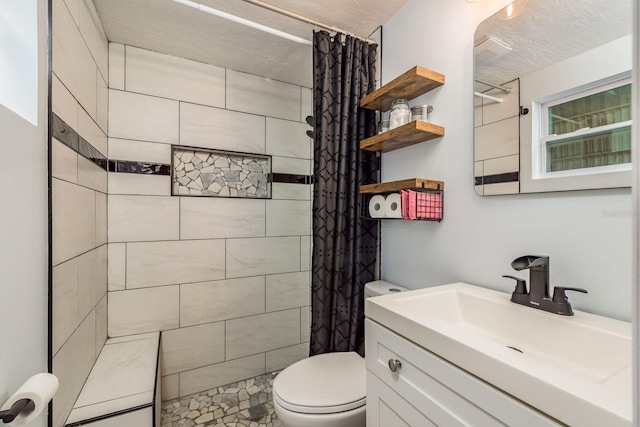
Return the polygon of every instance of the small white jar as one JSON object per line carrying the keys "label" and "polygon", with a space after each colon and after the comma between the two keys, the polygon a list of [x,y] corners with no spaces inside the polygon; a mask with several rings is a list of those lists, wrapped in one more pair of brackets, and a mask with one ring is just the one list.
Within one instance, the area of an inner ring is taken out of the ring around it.
{"label": "small white jar", "polygon": [[393,129],[408,123],[411,121],[411,111],[408,104],[407,100],[403,99],[397,99],[393,101],[391,110],[389,118],[389,129]]}

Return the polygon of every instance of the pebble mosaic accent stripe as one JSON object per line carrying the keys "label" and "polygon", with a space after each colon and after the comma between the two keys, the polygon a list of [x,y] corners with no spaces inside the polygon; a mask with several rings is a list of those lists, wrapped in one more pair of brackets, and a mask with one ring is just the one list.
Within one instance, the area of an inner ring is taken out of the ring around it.
{"label": "pebble mosaic accent stripe", "polygon": [[272,391],[273,380],[278,372],[273,372],[253,378],[177,399],[164,402],[162,409],[162,427],[269,427],[282,427],[281,423],[277,420],[272,401]]}
{"label": "pebble mosaic accent stripe", "polygon": [[173,168],[172,195],[257,198],[271,198],[270,174],[271,170],[271,157],[267,156],[192,148],[177,147],[173,146]]}
{"label": "pebble mosaic accent stripe", "polygon": [[106,171],[108,166],[107,158],[103,155],[87,141],[81,137],[79,135],[75,130],[55,114],[51,112],[52,116],[52,136],[99,167]]}

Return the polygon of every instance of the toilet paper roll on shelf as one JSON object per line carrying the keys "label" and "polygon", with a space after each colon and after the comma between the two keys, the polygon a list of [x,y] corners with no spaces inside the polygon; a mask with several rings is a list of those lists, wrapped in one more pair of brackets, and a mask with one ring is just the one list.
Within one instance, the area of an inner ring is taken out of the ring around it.
{"label": "toilet paper roll on shelf", "polygon": [[385,217],[390,218],[402,218],[401,203],[401,198],[399,193],[393,193],[386,196],[385,203]]}
{"label": "toilet paper roll on shelf", "polygon": [[369,205],[369,214],[371,218],[385,218],[385,209],[386,201],[384,196],[380,195],[376,195],[371,198]]}
{"label": "toilet paper roll on shelf", "polygon": [[[15,426],[24,425],[32,421],[40,415],[58,390],[59,383],[57,377],[52,374],[46,373],[39,373],[30,378],[7,400],[0,410],[0,417],[6,425]],[[31,402],[24,402],[27,400]]]}

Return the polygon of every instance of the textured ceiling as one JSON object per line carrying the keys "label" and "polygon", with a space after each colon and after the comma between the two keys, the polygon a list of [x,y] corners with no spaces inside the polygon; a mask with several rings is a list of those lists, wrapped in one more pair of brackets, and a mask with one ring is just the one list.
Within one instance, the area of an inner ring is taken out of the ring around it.
{"label": "textured ceiling", "polygon": [[[109,41],[135,46],[159,52],[309,87],[312,85],[312,52],[310,47],[284,39],[166,0],[93,0],[97,9]],[[358,36],[368,36],[400,9],[409,0],[266,0],[271,4],[347,31]],[[310,40],[314,27],[240,0],[193,0],[207,6]]]}
{"label": "textured ceiling", "polygon": [[[503,57],[481,65],[476,64],[475,77],[483,80],[501,84],[543,68],[555,63],[629,34],[632,32],[632,0],[529,0],[525,13],[511,20],[501,21],[492,16],[480,24],[475,33],[476,44],[489,34],[512,46],[512,52]],[[482,90],[487,88],[476,84],[476,90]]]}

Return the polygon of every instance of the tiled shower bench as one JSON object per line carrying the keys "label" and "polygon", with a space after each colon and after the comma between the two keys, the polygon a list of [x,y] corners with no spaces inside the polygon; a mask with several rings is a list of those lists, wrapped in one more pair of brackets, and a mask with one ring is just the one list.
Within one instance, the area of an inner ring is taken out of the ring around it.
{"label": "tiled shower bench", "polygon": [[160,332],[156,332],[108,339],[105,344],[66,422],[66,427],[73,427],[87,425],[91,427],[151,427],[160,426],[161,422],[160,412],[161,408],[160,371]]}

